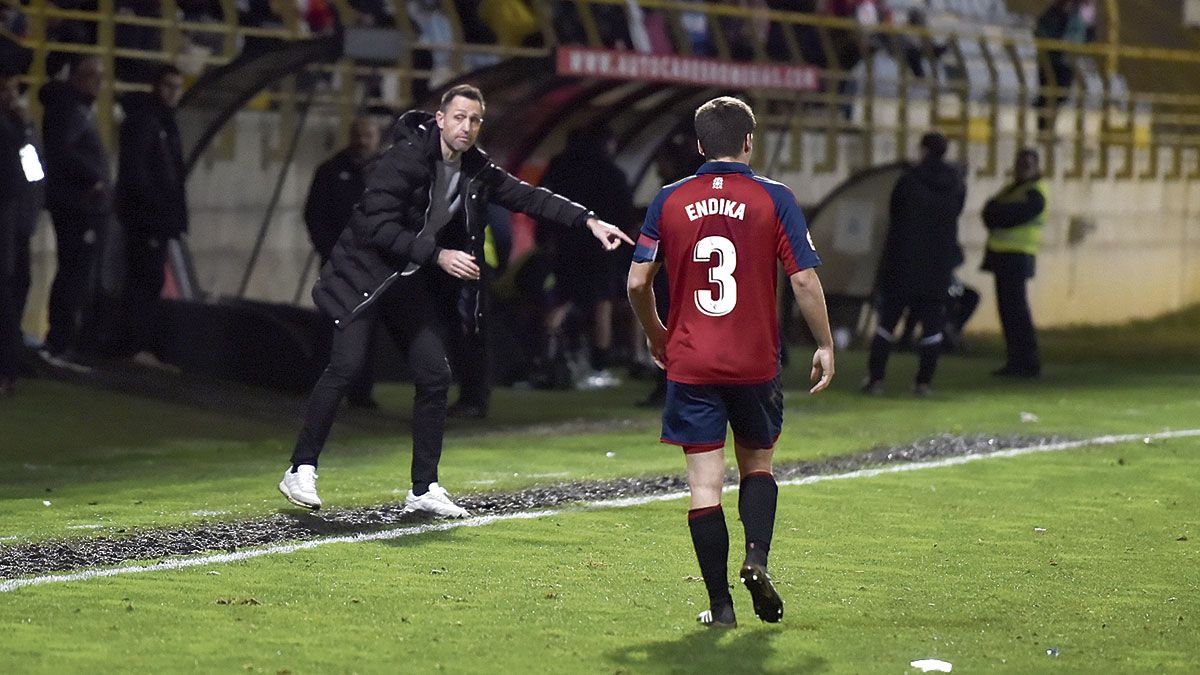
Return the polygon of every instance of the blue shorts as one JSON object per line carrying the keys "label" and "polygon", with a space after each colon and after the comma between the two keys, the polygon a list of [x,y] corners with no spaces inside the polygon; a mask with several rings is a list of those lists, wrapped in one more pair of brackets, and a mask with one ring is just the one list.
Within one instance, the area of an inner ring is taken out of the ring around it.
{"label": "blue shorts", "polygon": [[662,442],[683,446],[686,452],[696,453],[725,447],[726,424],[732,429],[735,441],[739,446],[756,449],[769,449],[774,447],[782,428],[783,402],[779,376],[767,382],[750,385],[691,385],[668,381],[662,428]]}

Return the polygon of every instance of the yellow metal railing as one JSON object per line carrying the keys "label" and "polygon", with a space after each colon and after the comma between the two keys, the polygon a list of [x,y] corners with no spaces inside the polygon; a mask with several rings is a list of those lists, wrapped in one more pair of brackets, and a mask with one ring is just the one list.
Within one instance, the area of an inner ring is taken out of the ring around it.
{"label": "yellow metal railing", "polygon": [[[878,25],[865,29],[852,20],[812,14],[746,8],[724,3],[699,3],[680,0],[638,0],[640,9],[660,15],[675,54],[693,54],[685,20],[705,22],[716,58],[730,59],[739,45],[757,62],[771,58],[761,30],[766,26],[780,34],[787,62],[804,63],[805,51],[796,29],[802,27],[815,37],[824,65],[821,89],[812,92],[752,91],[765,128],[792,131],[778,136],[789,152],[760,143],[759,152],[777,162],[776,171],[802,168],[805,135],[822,135],[821,154],[808,165],[816,172],[834,171],[849,165],[869,165],[889,158],[877,156],[875,139],[891,138],[895,158],[903,158],[916,131],[936,127],[955,141],[959,159],[968,159],[967,147],[982,147],[984,160],[973,169],[981,176],[993,176],[1002,170],[1001,143],[1009,140],[1014,147],[1043,144],[1050,172],[1060,160],[1065,178],[1151,179],[1160,175],[1161,152],[1170,156],[1162,177],[1200,179],[1200,95],[1159,92],[1114,92],[1111,85],[1126,61],[1148,61],[1163,66],[1200,66],[1200,51],[1119,44],[1117,2],[1106,0],[1104,41],[1088,44],[1034,39],[1013,33],[931,30],[916,26]],[[17,39],[35,52],[27,82],[35,88],[47,80],[46,57],[52,52],[99,55],[110,73],[119,58],[171,63],[185,55],[186,35],[221,35],[221,49],[193,58],[211,67],[236,58],[240,41],[247,38],[304,39],[310,37],[293,1],[272,2],[282,25],[272,28],[239,26],[235,0],[221,0],[222,14],[214,24],[181,21],[175,0],[160,1],[161,17],[142,17],[116,11],[116,0],[99,0],[98,11],[64,10],[45,0],[20,6],[18,0],[0,0],[23,11],[28,17],[28,34]],[[268,105],[280,111],[284,136],[303,99],[333,109],[345,130],[356,111],[365,106],[405,107],[412,104],[417,85],[443,73],[416,67],[415,52],[426,51],[447,55],[451,76],[465,73],[474,59],[485,54],[495,59],[549,56],[557,42],[554,9],[568,4],[576,10],[588,46],[603,47],[596,8],[619,9],[628,23],[627,0],[530,1],[541,45],[530,47],[468,43],[455,0],[441,0],[441,11],[449,20],[450,42],[436,42],[413,32],[405,0],[391,0],[397,28],[411,45],[388,67],[365,66],[348,61],[312,66],[336,85],[299,97],[293,77],[267,95]],[[1085,91],[1083,73],[1077,72],[1072,91],[1043,86],[1025,70],[1032,53],[1044,81],[1054,81],[1046,55],[1051,50],[1092,60],[1099,69],[1100,91]],[[937,74],[932,66],[920,79],[905,66],[900,39],[917,44],[929,67],[934,43],[947,47],[941,60],[960,74],[954,79]],[[96,27],[95,45],[52,42],[47,38],[50,21],[77,20]],[[119,26],[149,27],[160,31],[162,50],[118,48],[115,38]],[[100,123],[108,140],[113,134],[112,103],[118,93],[145,85],[107,80],[99,102]],[[356,83],[367,76],[382,76],[396,83],[393,101],[365,98]],[[897,64],[895,80],[884,80],[870,55],[874,49],[885,49]],[[346,0],[331,2],[342,25],[354,25],[361,19]],[[1051,112],[1035,110],[1031,101],[1039,94],[1054,102],[1060,95],[1073,103]],[[974,81],[964,52],[967,46],[979,54],[987,82]],[[1015,74],[1014,103],[1004,103],[998,89],[1002,71]],[[1059,137],[1052,126],[1037,130],[1038,114],[1052,114],[1068,132]],[[854,48],[863,56],[861,82],[845,53]],[[929,95],[920,107],[909,98],[915,86]],[[1011,130],[1001,128],[1005,117],[1016,117]],[[849,147],[840,139],[857,136],[862,141]],[[1136,166],[1139,149],[1146,158],[1140,172]],[[879,121],[885,107],[896,120]],[[733,34],[750,43],[734,45]],[[914,114],[922,106],[929,114]]]}

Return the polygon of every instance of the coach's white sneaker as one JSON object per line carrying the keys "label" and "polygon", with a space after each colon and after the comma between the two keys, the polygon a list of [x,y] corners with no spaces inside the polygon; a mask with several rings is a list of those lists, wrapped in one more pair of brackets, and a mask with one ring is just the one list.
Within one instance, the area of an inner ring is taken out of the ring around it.
{"label": "coach's white sneaker", "polygon": [[415,495],[410,489],[407,493],[405,503],[406,511],[424,511],[440,517],[451,518],[462,518],[469,515],[467,511],[452,502],[448,495],[447,491],[435,482],[430,484],[428,492],[419,496]]}
{"label": "coach's white sneaker", "polygon": [[286,472],[278,486],[280,491],[291,503],[306,509],[317,510],[323,505],[317,493],[316,486],[317,475],[314,467],[306,464],[298,465],[294,473],[290,467]]}

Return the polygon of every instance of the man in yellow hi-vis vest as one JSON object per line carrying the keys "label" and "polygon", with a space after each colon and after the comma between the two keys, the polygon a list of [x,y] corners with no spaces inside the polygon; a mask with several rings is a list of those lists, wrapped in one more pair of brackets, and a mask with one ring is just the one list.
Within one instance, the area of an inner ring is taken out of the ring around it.
{"label": "man in yellow hi-vis vest", "polygon": [[1007,350],[1007,363],[992,375],[1033,378],[1040,376],[1041,366],[1036,336],[1028,301],[1026,283],[1035,274],[1035,259],[1048,209],[1048,192],[1040,171],[1040,158],[1036,150],[1024,149],[1017,153],[1014,169],[1015,181],[986,203],[981,217],[989,232],[982,269],[995,275],[997,303]]}

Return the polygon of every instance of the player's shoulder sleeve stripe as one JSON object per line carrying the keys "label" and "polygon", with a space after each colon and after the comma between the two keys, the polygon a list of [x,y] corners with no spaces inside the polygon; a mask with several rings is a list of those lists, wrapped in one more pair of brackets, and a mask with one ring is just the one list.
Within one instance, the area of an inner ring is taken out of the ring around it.
{"label": "player's shoulder sleeve stripe", "polygon": [[773,201],[779,239],[779,256],[784,265],[786,273],[790,275],[798,271],[819,266],[821,263],[809,234],[806,220],[792,191],[787,185],[758,175],[753,178],[767,193]]}
{"label": "player's shoulder sleeve stripe", "polygon": [[661,238],[662,215],[664,206],[673,193],[681,186],[695,176],[690,176],[662,188],[655,197],[647,209],[647,213],[636,244],[633,259],[637,262],[652,262],[660,259],[660,249],[659,242]]}

